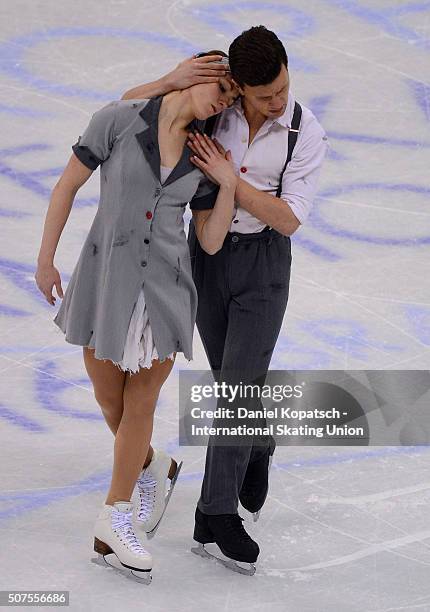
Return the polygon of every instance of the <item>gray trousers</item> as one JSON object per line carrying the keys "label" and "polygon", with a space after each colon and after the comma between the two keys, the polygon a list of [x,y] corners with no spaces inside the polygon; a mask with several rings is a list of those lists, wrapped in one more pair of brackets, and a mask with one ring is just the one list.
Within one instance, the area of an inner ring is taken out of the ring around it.
{"label": "gray trousers", "polygon": [[[270,362],[281,327],[288,300],[291,262],[291,240],[273,229],[251,234],[228,233],[221,249],[214,255],[207,254],[201,247],[196,237],[194,225],[191,220],[188,237],[192,266],[193,277],[198,293],[197,327],[215,380],[234,384],[250,382],[264,384]],[[237,513],[240,489],[249,463],[258,459],[267,451],[269,439],[259,436],[251,438],[247,436],[237,440],[237,445],[220,445],[218,440],[211,437],[207,449],[204,477],[198,507],[203,513],[211,514]],[[262,409],[261,400],[256,400],[257,404],[246,406],[252,409]],[[217,420],[213,425],[225,425],[221,420]],[[220,399],[217,406],[227,405]],[[228,426],[235,424],[229,419]]]}

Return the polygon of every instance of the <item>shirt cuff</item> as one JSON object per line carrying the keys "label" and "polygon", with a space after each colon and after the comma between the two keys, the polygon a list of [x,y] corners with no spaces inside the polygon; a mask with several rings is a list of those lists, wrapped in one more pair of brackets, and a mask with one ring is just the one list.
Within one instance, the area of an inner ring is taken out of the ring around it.
{"label": "shirt cuff", "polygon": [[288,195],[280,198],[287,204],[301,225],[303,225],[309,215],[310,211],[310,206],[299,203],[293,200],[288,198]]}

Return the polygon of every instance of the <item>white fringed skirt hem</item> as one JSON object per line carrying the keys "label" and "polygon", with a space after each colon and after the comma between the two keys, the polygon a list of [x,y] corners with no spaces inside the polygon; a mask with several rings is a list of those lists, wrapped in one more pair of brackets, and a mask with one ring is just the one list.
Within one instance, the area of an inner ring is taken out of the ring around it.
{"label": "white fringed skirt hem", "polygon": [[[149,322],[143,290],[142,288],[132,314],[127,336],[122,360],[119,362],[112,362],[116,365],[123,371],[133,373],[137,373],[140,368],[151,368],[153,359],[160,359],[153,339],[152,330]],[[176,354],[172,352],[166,357],[174,361]]]}

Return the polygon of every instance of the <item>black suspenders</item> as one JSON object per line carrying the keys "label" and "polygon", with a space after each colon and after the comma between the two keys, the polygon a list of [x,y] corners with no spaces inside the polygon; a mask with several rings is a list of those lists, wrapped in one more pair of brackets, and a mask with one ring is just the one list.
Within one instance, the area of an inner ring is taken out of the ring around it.
{"label": "black suspenders", "polygon": [[287,166],[291,159],[294,147],[296,143],[300,125],[302,112],[302,109],[298,102],[295,102],[295,106],[293,116],[291,123],[291,127],[288,134],[288,152],[286,161],[283,168],[281,172],[280,179],[276,195],[279,199],[282,191],[282,184],[283,176]]}

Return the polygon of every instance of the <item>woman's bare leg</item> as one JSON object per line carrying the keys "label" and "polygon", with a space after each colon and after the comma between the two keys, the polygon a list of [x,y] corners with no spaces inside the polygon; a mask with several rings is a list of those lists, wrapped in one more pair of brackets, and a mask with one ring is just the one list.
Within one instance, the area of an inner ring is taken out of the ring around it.
{"label": "woman's bare leg", "polygon": [[166,358],[162,363],[158,360],[153,360],[151,368],[141,368],[138,373],[126,377],[123,394],[123,413],[115,436],[113,472],[111,486],[106,501],[109,505],[121,500],[130,500],[137,479],[147,456],[152,434],[154,413],[161,388],[173,368],[174,361]]}
{"label": "woman's bare leg", "polygon": [[[102,360],[94,357],[95,349],[88,347],[83,347],[83,351],[84,363],[89,377],[93,386],[95,398],[101,409],[106,422],[115,437],[123,414],[123,396],[126,374],[109,360]],[[150,462],[152,458],[153,450],[150,445],[143,466],[146,467]]]}
{"label": "woman's bare leg", "polygon": [[87,347],[83,347],[83,352],[85,367],[93,385],[95,398],[99,405],[107,424],[115,436],[122,417],[123,407],[123,395],[126,373],[121,370],[109,360],[103,360],[95,358],[94,353],[94,349]]}

